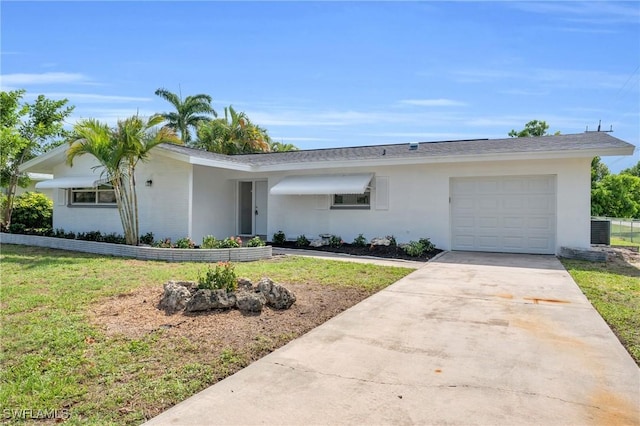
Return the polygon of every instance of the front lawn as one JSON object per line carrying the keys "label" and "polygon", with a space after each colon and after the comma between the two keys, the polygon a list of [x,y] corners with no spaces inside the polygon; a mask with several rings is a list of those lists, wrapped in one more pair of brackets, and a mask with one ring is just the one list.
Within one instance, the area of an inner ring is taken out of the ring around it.
{"label": "front lawn", "polygon": [[42,423],[36,418],[49,417],[68,418],[66,424],[138,424],[240,369],[412,271],[408,269],[304,258],[287,258],[236,264],[237,275],[256,280],[264,276],[292,287],[298,299],[290,310],[281,312],[267,309],[259,316],[244,316],[238,313],[218,312],[186,316],[167,316],[156,309],[162,290],[162,284],[170,279],[195,280],[206,264],[150,262],[3,244],[0,259],[2,265],[0,309],[2,351],[0,355],[0,403],[4,421]]}
{"label": "front lawn", "polygon": [[605,263],[598,263],[574,260],[562,259],[562,263],[592,304],[608,324],[634,359],[640,366],[640,269],[633,264],[619,259]]}

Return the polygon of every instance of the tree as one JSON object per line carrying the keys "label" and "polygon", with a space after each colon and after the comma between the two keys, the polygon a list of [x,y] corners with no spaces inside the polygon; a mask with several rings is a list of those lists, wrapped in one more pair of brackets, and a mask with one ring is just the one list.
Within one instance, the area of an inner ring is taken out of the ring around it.
{"label": "tree", "polygon": [[[532,137],[543,136],[548,135],[547,130],[549,129],[549,125],[545,121],[533,120],[526,124],[523,130],[519,131],[512,129],[508,134],[508,136],[513,137]],[[559,135],[561,133],[556,131],[555,135]]]}
{"label": "tree", "polygon": [[298,149],[295,145],[281,142],[273,141],[270,145],[270,151],[273,152],[297,151]]}
{"label": "tree", "polygon": [[597,156],[592,159],[591,166],[591,184],[592,190],[594,189],[596,184],[602,180],[602,179],[610,174],[610,172],[606,164],[602,163],[600,157]]}
{"label": "tree", "polygon": [[175,112],[164,113],[160,114],[167,122],[167,126],[175,131],[179,132],[181,139],[184,144],[189,144],[191,141],[191,136],[189,128],[196,128],[201,124],[211,120],[210,114],[217,118],[217,114],[211,105],[212,99],[210,95],[202,94],[187,96],[183,101],[181,97],[161,87],[154,93],[172,104],[176,110]]}
{"label": "tree", "polygon": [[592,190],[592,198],[591,203],[592,215],[623,218],[640,218],[640,177],[627,174],[611,174],[604,177]]}
{"label": "tree", "polygon": [[620,174],[626,174],[636,176],[640,176],[640,161],[638,161],[638,163],[636,165],[629,168],[625,169],[620,172]]}
{"label": "tree", "polygon": [[39,95],[33,103],[21,103],[26,90],[7,91],[0,92],[0,138],[2,142],[2,148],[0,152],[1,165],[0,174],[0,186],[6,188],[6,205],[3,216],[3,222],[6,227],[10,225],[15,195],[17,186],[27,186],[29,182],[28,177],[19,171],[20,165],[51,148],[60,144],[68,133],[64,128],[64,121],[73,112],[74,106],[67,106],[68,99],[56,100],[47,99],[44,95]]}
{"label": "tree", "polygon": [[111,128],[107,125],[92,119],[81,120],[74,127],[74,135],[70,141],[70,146],[67,152],[67,163],[72,167],[74,158],[87,154],[94,156],[100,165],[103,177],[108,180],[114,189],[117,205],[125,236],[126,243],[130,245],[137,245],[139,241],[139,227],[135,172],[136,164],[147,159],[151,150],[161,143],[182,143],[173,130],[167,127],[163,127],[159,130],[153,129],[165,120],[161,115],[154,116],[147,120],[136,115],[124,120],[120,120],[115,128]]}
{"label": "tree", "polygon": [[265,129],[251,122],[248,116],[243,112],[238,112],[231,106],[225,108],[225,116],[202,124],[198,128],[198,138],[197,147],[213,152],[230,155],[264,152],[269,152],[271,147],[271,139]]}

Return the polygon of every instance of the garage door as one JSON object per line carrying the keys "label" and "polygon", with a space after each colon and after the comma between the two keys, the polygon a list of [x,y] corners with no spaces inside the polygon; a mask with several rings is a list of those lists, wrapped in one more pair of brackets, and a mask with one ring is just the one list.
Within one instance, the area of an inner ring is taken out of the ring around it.
{"label": "garage door", "polygon": [[450,183],[451,197],[452,249],[457,250],[551,254],[555,253],[556,219],[556,190],[555,175],[541,175],[539,176],[513,176],[458,178],[452,178]]}

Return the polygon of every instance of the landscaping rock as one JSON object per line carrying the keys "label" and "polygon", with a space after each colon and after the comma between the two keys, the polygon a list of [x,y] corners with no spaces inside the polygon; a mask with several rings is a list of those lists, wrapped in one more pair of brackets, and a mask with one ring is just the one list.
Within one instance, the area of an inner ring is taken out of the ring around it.
{"label": "landscaping rock", "polygon": [[324,239],[318,239],[311,241],[309,244],[310,247],[319,247],[326,246],[328,245],[328,241]]}
{"label": "landscaping rock", "polygon": [[193,296],[186,305],[185,310],[187,312],[203,311],[217,309],[228,309],[234,307],[236,303],[236,295],[233,293],[228,293],[224,290],[220,289],[215,290],[199,289]]}
{"label": "landscaping rock", "polygon": [[389,238],[385,237],[375,237],[377,238],[373,238],[370,243],[372,247],[373,246],[388,246],[391,244],[391,240]]}
{"label": "landscaping rock", "polygon": [[240,277],[242,278],[237,279],[238,290],[251,291],[253,290],[253,284],[249,279]]}
{"label": "landscaping rock", "polygon": [[275,309],[289,309],[297,299],[293,293],[283,286],[275,283],[270,278],[263,278],[258,282],[257,289],[266,299],[267,305]]}
{"label": "landscaping rock", "polygon": [[264,295],[261,293],[238,292],[236,295],[236,302],[235,304],[236,308],[242,312],[261,312],[263,308],[267,301]]}
{"label": "landscaping rock", "polygon": [[188,288],[185,284],[190,285],[190,282],[183,282],[169,281],[164,284],[164,292],[160,304],[160,308],[163,309],[170,314],[175,312],[184,310],[192,295]]}

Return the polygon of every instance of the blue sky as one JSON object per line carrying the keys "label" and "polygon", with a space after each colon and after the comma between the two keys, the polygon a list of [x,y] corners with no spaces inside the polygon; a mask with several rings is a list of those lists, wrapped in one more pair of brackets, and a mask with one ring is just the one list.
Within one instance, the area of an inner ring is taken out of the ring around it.
{"label": "blue sky", "polygon": [[[640,146],[640,2],[132,2],[1,2],[1,90],[24,88],[32,98],[41,93],[53,98],[66,97],[76,108],[73,119],[92,117],[112,123],[139,112],[144,115],[171,110],[170,105],[153,94],[160,86],[183,95],[206,93],[214,98],[214,108],[220,113],[230,104],[264,127],[274,139],[305,149],[418,141],[506,137],[511,128],[520,129],[531,119],[547,120],[553,132],[576,133],[596,129],[600,119],[604,128],[614,127],[614,136]],[[640,152],[631,157],[609,157],[604,160],[615,172],[638,162]]]}

